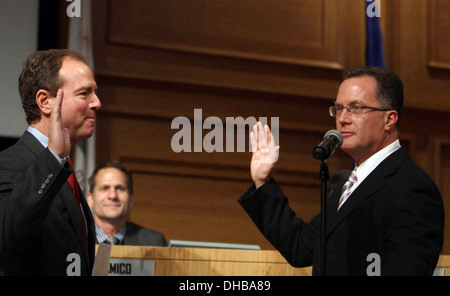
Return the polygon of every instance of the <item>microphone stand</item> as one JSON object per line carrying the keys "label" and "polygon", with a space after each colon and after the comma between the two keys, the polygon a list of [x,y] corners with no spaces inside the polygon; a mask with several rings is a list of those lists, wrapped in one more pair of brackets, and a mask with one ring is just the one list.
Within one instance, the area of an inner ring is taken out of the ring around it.
{"label": "microphone stand", "polygon": [[324,140],[317,145],[313,150],[313,157],[316,159],[320,159],[322,162],[320,169],[319,179],[321,180],[321,215],[320,238],[319,270],[319,274],[322,276],[327,276],[327,257],[326,238],[327,234],[326,230],[327,208],[327,196],[328,198],[327,182],[329,179],[329,175],[328,166],[326,161],[333,153],[336,148],[342,145],[343,141],[342,135],[339,131],[335,130],[329,130],[325,135]]}
{"label": "microphone stand", "polygon": [[328,193],[327,186],[327,182],[329,179],[329,174],[328,165],[325,158],[325,160],[322,160],[322,163],[320,167],[320,171],[319,178],[321,181],[321,220],[320,239],[320,243],[319,272],[320,276],[326,276],[327,274],[326,269],[327,265],[326,248],[326,220],[327,216],[326,209],[327,197]]}

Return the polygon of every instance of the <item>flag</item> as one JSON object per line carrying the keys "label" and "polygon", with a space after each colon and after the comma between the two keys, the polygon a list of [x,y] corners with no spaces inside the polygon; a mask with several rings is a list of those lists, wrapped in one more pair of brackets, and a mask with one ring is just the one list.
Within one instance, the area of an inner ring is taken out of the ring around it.
{"label": "flag", "polygon": [[[70,17],[68,43],[68,48],[77,51],[85,57],[92,71],[94,71],[94,66],[92,42],[91,15],[91,0],[79,0],[81,5],[76,8],[80,9],[79,17],[74,16]],[[86,194],[88,190],[88,178],[95,168],[95,130],[91,138],[79,142],[76,147],[74,155],[74,164],[76,176],[82,190]]]}
{"label": "flag", "polygon": [[366,0],[366,11],[365,9],[366,17],[366,65],[371,66],[378,66],[384,68],[386,67],[384,51],[383,38],[380,23],[380,9],[379,0]]}

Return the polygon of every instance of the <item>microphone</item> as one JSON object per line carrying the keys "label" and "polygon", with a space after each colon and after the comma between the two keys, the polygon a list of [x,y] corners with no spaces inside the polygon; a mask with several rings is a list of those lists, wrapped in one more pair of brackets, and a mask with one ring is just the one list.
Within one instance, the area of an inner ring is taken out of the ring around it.
{"label": "microphone", "polygon": [[341,146],[343,142],[343,137],[341,133],[339,131],[335,130],[330,130],[324,135],[324,139],[313,149],[313,158],[323,160],[327,159],[334,153],[335,149]]}

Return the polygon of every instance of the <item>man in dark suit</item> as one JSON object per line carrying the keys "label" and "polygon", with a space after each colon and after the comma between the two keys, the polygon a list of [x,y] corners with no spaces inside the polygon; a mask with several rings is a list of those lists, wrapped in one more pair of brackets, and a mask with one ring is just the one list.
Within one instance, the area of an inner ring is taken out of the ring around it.
{"label": "man in dark suit", "polygon": [[[9,275],[91,275],[94,259],[95,248],[93,219],[85,199],[73,178],[71,165],[66,159],[74,145],[81,140],[89,138],[93,134],[96,111],[102,106],[96,94],[97,86],[90,69],[82,56],[75,52],[67,50],[48,50],[34,53],[25,62],[19,80],[19,89],[29,128],[16,144],[0,153],[0,274]],[[68,179],[73,185],[73,190],[69,184]]]}
{"label": "man in dark suit", "polygon": [[90,191],[88,194],[88,202],[92,210],[96,226],[96,243],[103,242],[112,244],[125,245],[158,246],[166,246],[167,244],[163,234],[127,221],[130,210],[134,202],[133,189],[133,180],[131,172],[125,166],[118,162],[107,162],[96,168],[89,179],[90,187]]}
{"label": "man in dark suit", "polygon": [[[361,67],[346,72],[334,105],[329,110],[331,116],[336,118],[336,125],[343,137],[342,150],[351,156],[356,165],[348,181],[335,187],[327,202],[327,258],[326,275],[431,275],[435,268],[443,244],[444,216],[442,197],[435,183],[411,158],[406,149],[400,145],[398,138],[400,118],[403,106],[403,86],[399,77],[390,71],[374,67]],[[272,140],[269,127],[257,123],[251,136],[253,154],[251,164],[251,175],[255,184],[238,200],[266,238],[277,248],[290,264],[298,267],[313,266],[313,274],[317,275],[320,261],[320,237],[321,221],[320,214],[308,222],[297,216],[289,206],[288,201],[271,175],[280,149]]]}

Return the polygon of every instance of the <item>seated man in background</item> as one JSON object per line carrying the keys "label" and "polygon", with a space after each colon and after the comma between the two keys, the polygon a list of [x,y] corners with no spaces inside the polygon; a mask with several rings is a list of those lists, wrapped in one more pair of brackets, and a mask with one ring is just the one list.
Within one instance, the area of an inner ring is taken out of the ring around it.
{"label": "seated man in background", "polygon": [[92,211],[94,217],[96,232],[96,243],[104,242],[112,244],[127,245],[158,246],[167,246],[165,238],[162,234],[127,221],[128,214],[133,204],[133,181],[131,173],[126,167],[117,162],[108,162],[95,169],[92,175],[89,179],[90,191],[88,194],[88,203]]}

